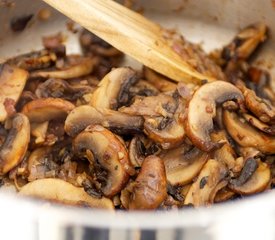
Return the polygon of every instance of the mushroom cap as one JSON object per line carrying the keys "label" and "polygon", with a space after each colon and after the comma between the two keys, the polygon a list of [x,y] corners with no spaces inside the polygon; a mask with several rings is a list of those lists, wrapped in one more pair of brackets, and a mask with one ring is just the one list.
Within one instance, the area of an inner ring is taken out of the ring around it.
{"label": "mushroom cap", "polygon": [[167,195],[166,188],[166,183],[167,185],[166,179],[165,168],[163,162],[159,157],[151,155],[145,158],[141,166],[141,170],[133,184],[133,188],[132,193],[130,197],[129,204],[129,209],[141,210],[154,209],[156,208],[163,202]]}
{"label": "mushroom cap", "polygon": [[231,100],[243,101],[243,96],[240,90],[230,83],[222,81],[214,81],[216,82],[207,83],[199,88],[194,94],[191,100],[190,100],[187,112],[187,118],[185,126],[186,133],[189,138],[195,146],[204,151],[209,152],[219,145],[210,140],[210,133],[213,129],[213,119],[216,115],[216,105],[221,104],[226,101]]}
{"label": "mushroom cap", "polygon": [[129,174],[132,174],[133,170],[129,160],[128,153],[123,143],[111,132],[103,127],[99,125],[90,125],[74,139],[73,146],[75,152],[79,154],[83,153],[85,154],[87,150],[90,150],[99,163],[108,173],[105,186],[102,187],[102,191],[105,196],[111,197],[118,193],[125,185],[129,179]]}

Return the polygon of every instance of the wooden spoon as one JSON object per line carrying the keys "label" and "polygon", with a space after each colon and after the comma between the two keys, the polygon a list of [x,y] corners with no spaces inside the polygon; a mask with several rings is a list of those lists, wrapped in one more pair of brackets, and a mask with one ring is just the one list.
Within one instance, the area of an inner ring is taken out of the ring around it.
{"label": "wooden spoon", "polygon": [[186,62],[182,60],[180,56],[174,52],[162,35],[163,33],[162,28],[158,25],[152,22],[141,15],[111,0],[43,0],[47,3],[62,13],[92,32],[121,51],[127,54],[152,69],[174,80],[179,81],[200,83],[201,80],[215,81],[216,79],[207,76],[198,72]]}

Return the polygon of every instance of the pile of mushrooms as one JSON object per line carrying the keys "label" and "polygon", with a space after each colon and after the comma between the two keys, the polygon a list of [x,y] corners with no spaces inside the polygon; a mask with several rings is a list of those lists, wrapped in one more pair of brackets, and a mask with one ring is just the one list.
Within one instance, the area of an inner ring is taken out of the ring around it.
{"label": "pile of mushrooms", "polygon": [[20,195],[44,199],[52,202],[93,208],[139,210],[166,209],[180,209],[189,206],[198,207],[240,198],[272,189],[274,180],[275,128],[275,95],[271,85],[271,79],[268,72],[249,63],[250,58],[260,44],[265,41],[267,29],[265,25],[258,23],[243,29],[227,46],[208,55],[198,46],[188,42],[174,33],[167,33],[165,37],[169,38],[171,45],[186,61],[190,61],[203,74],[209,74],[219,80],[198,86],[191,83],[176,83],[145,67],[142,72],[136,71],[129,67],[118,67],[123,54],[102,40],[85,30],[81,32],[80,39],[83,55],[67,55],[60,35],[43,38],[44,49],[15,57],[0,65],[0,175],[2,188],[13,184]]}

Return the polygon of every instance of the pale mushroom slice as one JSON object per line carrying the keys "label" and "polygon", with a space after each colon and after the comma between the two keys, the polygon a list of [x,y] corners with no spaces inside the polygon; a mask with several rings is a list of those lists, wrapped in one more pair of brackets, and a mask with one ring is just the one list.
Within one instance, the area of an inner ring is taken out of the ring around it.
{"label": "pale mushroom slice", "polygon": [[256,128],[262,131],[263,132],[264,132],[271,135],[275,135],[275,125],[269,125],[263,122],[262,122],[258,119],[252,115],[245,113],[242,114],[242,115],[246,121]]}
{"label": "pale mushroom slice", "polygon": [[189,190],[184,202],[185,205],[191,204],[196,207],[209,205],[213,203],[217,191],[226,185],[225,179],[228,174],[228,171],[225,165],[222,163],[213,159],[209,159],[202,169],[196,181],[192,185]]}
{"label": "pale mushroom slice", "polygon": [[[257,163],[256,169],[253,173],[247,173],[251,175],[249,177],[244,183],[242,180],[238,179],[235,181],[231,181],[229,185],[228,185],[231,190],[237,193],[244,195],[249,195],[261,192],[265,190],[268,186],[270,182],[271,178],[271,171],[267,164],[259,160]],[[244,171],[246,171],[247,170],[243,170],[239,178],[243,175],[245,175]],[[249,168],[248,171],[249,172]]]}
{"label": "pale mushroom slice", "polygon": [[97,161],[103,169],[107,171],[107,176],[106,181],[107,182],[103,183],[102,190],[103,194],[108,197],[112,197],[118,193],[124,188],[128,181],[130,175],[134,174],[134,170],[130,163],[128,153],[123,143],[111,132],[98,124],[89,126],[75,138],[73,142],[73,146],[74,152],[80,155],[87,155],[88,150],[93,156],[93,160]]}
{"label": "pale mushroom slice", "polygon": [[135,181],[131,183],[122,191],[121,198],[123,206],[127,209],[134,210],[145,210],[156,209],[165,199],[167,195],[166,186],[167,184],[166,180],[165,167],[162,160],[158,157],[152,155],[145,158],[142,164],[140,173],[138,175]]}
{"label": "pale mushroom slice", "polygon": [[224,48],[221,55],[223,59],[227,61],[232,60],[244,60],[248,59],[255,50],[259,44],[265,41],[266,40],[267,28],[265,24],[263,23],[256,23],[245,28],[240,31],[237,36],[233,39],[231,43],[225,47]]}
{"label": "pale mushroom slice", "polygon": [[45,179],[39,179],[29,183],[22,187],[18,195],[39,198],[52,201],[53,202],[61,203],[69,205],[88,207],[94,208],[107,209],[111,210],[115,208],[111,200],[103,197],[99,199],[91,196],[86,193],[83,188],[76,187],[70,183],[60,179],[49,178]]}
{"label": "pale mushroom slice", "polygon": [[5,106],[6,106],[8,102],[14,106],[17,102],[20,97],[22,92],[24,88],[29,75],[28,72],[22,69],[6,64],[2,64],[4,65],[0,65],[0,122],[4,122],[8,115],[8,113]]}
{"label": "pale mushroom slice", "polygon": [[190,146],[186,146],[186,144],[180,146],[180,147],[164,151],[160,154],[160,158],[163,159],[165,166],[167,178],[170,184],[175,185],[184,185],[192,182],[194,178],[198,175],[203,166],[209,158],[209,155],[205,152],[201,151],[195,147],[190,149]]}
{"label": "pale mushroom slice", "polygon": [[129,92],[130,87],[135,84],[138,80],[137,73],[129,67],[122,67],[114,69],[105,76],[100,82],[97,89],[93,93],[90,103],[90,105],[98,109],[115,109],[128,103],[130,99]]}
{"label": "pale mushroom slice", "polygon": [[68,66],[67,65],[64,69],[56,70],[42,70],[36,71],[31,73],[31,77],[36,78],[38,77],[43,78],[50,78],[67,79],[76,78],[84,76],[90,74],[93,70],[96,63],[96,60],[88,57],[72,56],[70,58],[74,58],[73,63]]}
{"label": "pale mushroom slice", "polygon": [[236,100],[240,102],[243,100],[243,96],[240,90],[233,85],[227,82],[221,81],[216,81],[211,83],[207,83],[199,88],[194,94],[191,100],[190,100],[187,112],[187,118],[185,122],[185,128],[186,134],[195,146],[204,151],[208,152],[219,146],[219,143],[215,143],[210,139],[210,134],[214,127],[213,123],[213,119],[216,115],[216,105],[224,103],[226,101],[232,100]]}
{"label": "pale mushroom slice", "polygon": [[30,139],[30,124],[28,119],[24,114],[16,113],[11,120],[11,128],[9,131],[8,135],[3,143],[0,148],[0,175],[5,174],[20,163],[23,159],[27,150]]}
{"label": "pale mushroom slice", "polygon": [[30,122],[42,123],[43,122],[49,121],[55,119],[65,119],[69,112],[73,110],[75,107],[71,102],[64,100],[61,98],[43,98],[39,99],[36,99],[24,105],[22,112],[24,114],[29,118]]}
{"label": "pale mushroom slice", "polygon": [[239,116],[234,112],[224,111],[224,123],[228,132],[230,135],[240,146],[245,147],[252,147],[257,149],[262,152],[267,154],[271,154],[275,153],[275,137],[264,133],[258,130],[249,124],[244,119]]}
{"label": "pale mushroom slice", "polygon": [[138,133],[142,132],[144,120],[141,116],[131,116],[127,114],[121,113],[117,111],[106,109],[100,111],[91,106],[87,105],[85,105],[74,108],[68,115],[65,121],[64,129],[69,136],[75,136],[87,127],[87,126],[92,125],[99,124],[117,133],[121,134]]}

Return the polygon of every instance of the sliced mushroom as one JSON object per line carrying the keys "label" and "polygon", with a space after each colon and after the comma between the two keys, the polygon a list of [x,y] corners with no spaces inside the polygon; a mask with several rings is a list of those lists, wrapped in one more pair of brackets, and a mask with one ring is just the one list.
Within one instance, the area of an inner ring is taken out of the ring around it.
{"label": "sliced mushroom", "polygon": [[25,86],[28,76],[28,72],[24,70],[7,64],[2,64],[4,65],[0,65],[0,122],[4,122],[8,115],[8,113],[5,107],[7,100],[15,106]]}
{"label": "sliced mushroom", "polygon": [[66,119],[64,128],[66,132],[69,136],[74,136],[84,130],[87,126],[95,124],[100,124],[105,127],[110,129],[115,132],[121,134],[138,133],[142,132],[144,119],[139,116],[131,116],[126,114],[111,110],[105,109],[107,110],[100,111],[91,106],[84,105],[74,108],[69,114]]}
{"label": "sliced mushroom", "polygon": [[216,194],[218,189],[221,189],[225,184],[225,179],[228,173],[228,171],[224,164],[220,162],[213,159],[209,159],[202,169],[196,181],[191,186],[185,199],[184,204],[191,204],[196,207],[208,205],[213,203]]}
{"label": "sliced mushroom", "polygon": [[171,96],[164,94],[160,94],[156,96],[141,97],[137,97],[133,103],[129,107],[125,107],[125,106],[119,109],[120,112],[126,113],[130,115],[136,115],[154,117],[162,116],[165,117],[169,117],[171,118],[175,112],[177,108],[177,104],[174,98]]}
{"label": "sliced mushroom", "polygon": [[76,187],[68,182],[58,179],[49,178],[47,179],[42,179],[36,180],[27,184],[20,189],[19,195],[44,199],[59,203],[77,206],[82,206],[94,208],[110,209],[114,208],[113,204],[111,200],[103,197],[104,198],[99,199],[91,196],[86,193],[83,188]]}
{"label": "sliced mushroom", "polygon": [[8,135],[3,143],[0,148],[0,175],[5,174],[20,163],[23,159],[27,150],[30,139],[30,124],[28,119],[25,115],[18,113],[12,118],[11,123],[12,125],[9,131]]}
{"label": "sliced mushroom", "polygon": [[258,23],[249,26],[242,30],[238,34],[229,45],[224,48],[222,52],[222,58],[226,60],[227,61],[232,60],[244,60],[248,59],[260,43],[264,42],[266,39],[267,28],[265,24],[263,23]]}
{"label": "sliced mushroom", "polygon": [[129,88],[139,80],[135,71],[128,67],[124,67],[122,68],[117,68],[113,70],[104,77],[100,82],[97,89],[95,91],[92,96],[90,104],[97,109],[116,109],[121,106],[127,104],[129,101]]}
{"label": "sliced mushroom", "polygon": [[[56,169],[57,170],[59,166],[55,163],[53,162],[50,156],[53,149],[50,147],[43,147],[39,148],[36,148],[30,155],[27,161],[28,161],[28,173],[29,171],[28,181],[33,181],[39,179],[52,177],[56,177],[57,173]],[[49,173],[47,176],[47,172],[51,172],[51,176]]]}
{"label": "sliced mushroom", "polygon": [[187,118],[185,126],[186,133],[189,138],[195,146],[204,151],[210,152],[220,144],[212,142],[209,134],[213,129],[213,119],[216,115],[216,105],[221,104],[226,101],[231,100],[235,100],[239,101],[239,102],[243,100],[243,96],[240,90],[233,85],[227,82],[219,81],[214,82],[205,84],[196,91],[193,96],[190,102],[188,107]]}
{"label": "sliced mushroom", "polygon": [[214,199],[214,202],[217,203],[223,202],[233,198],[236,194],[235,192],[231,190],[230,190],[227,186],[223,188],[218,191]]}
{"label": "sliced mushroom", "polygon": [[47,68],[54,64],[57,58],[57,57],[54,52],[53,52],[46,50],[41,50],[39,51],[32,52],[25,54],[23,54],[8,60],[7,61],[8,64],[14,65],[25,70],[30,71]]}
{"label": "sliced mushroom", "polygon": [[235,152],[234,151],[227,138],[225,131],[217,131],[219,132],[214,132],[211,134],[211,138],[213,142],[221,142],[223,143],[222,147],[214,151],[214,158],[219,161],[221,161],[227,166],[229,170],[233,170],[234,172],[234,169],[237,164],[236,159],[237,157]]}
{"label": "sliced mushroom", "polygon": [[135,167],[140,167],[146,156],[151,155],[155,155],[160,151],[160,147],[159,147],[153,142],[146,138],[142,135],[138,135],[134,137],[133,137],[129,145],[129,157],[131,164]]}
{"label": "sliced mushroom", "polygon": [[62,98],[66,100],[73,101],[83,96],[85,94],[94,92],[94,88],[88,85],[81,85],[83,84],[73,85],[69,84],[67,81],[59,79],[52,79],[52,78],[40,84],[39,85],[36,90],[35,93],[38,98],[47,98],[51,97],[56,98]]}
{"label": "sliced mushroom", "polygon": [[178,100],[177,107],[172,117],[145,117],[144,127],[144,131],[147,136],[152,140],[161,145],[163,149],[169,149],[178,146],[183,142],[185,137],[184,124],[183,124],[185,116],[184,117],[185,111],[185,104],[180,97]]}
{"label": "sliced mushroom", "polygon": [[176,83],[173,82],[168,79],[162,75],[157,73],[154,71],[146,67],[144,67],[143,70],[144,76],[148,82],[149,82],[155,86],[158,90],[162,92],[166,92],[175,91],[177,87]]}
{"label": "sliced mushroom", "polygon": [[70,56],[75,58],[72,64],[63,69],[59,70],[37,71],[31,73],[31,77],[36,78],[36,77],[47,78],[53,78],[68,79],[75,78],[83,76],[90,74],[93,70],[95,63],[96,65],[96,60],[92,59],[92,58],[76,56]]}
{"label": "sliced mushroom", "polygon": [[36,144],[40,144],[44,142],[45,142],[47,132],[49,123],[47,120],[46,122],[38,123],[32,123],[31,126],[31,135],[35,137],[35,142]]}
{"label": "sliced mushroom", "polygon": [[224,122],[227,130],[230,135],[240,146],[245,147],[251,147],[255,148],[264,153],[268,153],[270,154],[275,153],[275,137],[271,136],[259,131],[246,122],[243,118],[239,117],[235,112],[224,111]]}
{"label": "sliced mushroom", "polygon": [[175,185],[184,185],[190,183],[199,173],[206,161],[208,160],[209,156],[207,153],[201,151],[195,147],[190,150],[190,146],[186,146],[186,143],[177,148],[165,151],[160,154],[160,158],[163,159],[165,166],[167,178],[170,184]]}
{"label": "sliced mushroom", "polygon": [[98,162],[108,173],[107,179],[102,188],[103,194],[108,197],[111,197],[120,192],[127,182],[131,173],[132,175],[134,170],[130,164],[130,163],[127,151],[122,142],[111,132],[103,127],[99,125],[89,126],[74,139],[73,146],[75,152],[79,154],[86,154],[88,149],[92,153],[94,157]]}
{"label": "sliced mushroom", "polygon": [[136,179],[135,182],[131,183],[127,188],[123,190],[125,199],[122,200],[122,204],[128,209],[144,210],[155,209],[160,206],[160,205],[165,199],[167,195],[166,188],[166,184],[167,184],[166,180],[165,169],[163,162],[159,157],[151,155],[145,158],[142,164],[141,170]]}
{"label": "sliced mushroom", "polygon": [[[257,164],[258,166],[255,171],[249,179],[243,183],[243,181],[231,181],[229,185],[230,189],[231,189],[235,192],[240,194],[247,195],[254,194],[265,190],[267,187],[271,179],[271,171],[267,164],[262,162],[259,160]],[[246,171],[245,168],[242,172],[240,177],[245,174]],[[249,171],[249,166],[248,168],[248,173]],[[254,166],[255,165],[251,166],[254,167]]]}
{"label": "sliced mushroom", "polygon": [[245,184],[254,173],[258,167],[258,161],[254,158],[250,158],[246,160],[242,170],[241,171],[240,175],[236,178],[230,180],[230,184],[237,187],[242,185]]}
{"label": "sliced mushroom", "polygon": [[260,119],[259,120],[265,123],[274,124],[275,122],[275,107],[274,107],[265,99],[258,97],[254,91],[245,87],[242,83],[238,83],[238,86],[242,92],[245,98],[245,104],[247,108],[248,109],[256,116]]}
{"label": "sliced mushroom", "polygon": [[37,99],[27,103],[24,107],[23,106],[22,113],[23,113],[29,118],[30,122],[43,123],[41,122],[49,121],[55,119],[62,119],[66,118],[67,114],[74,109],[75,106],[70,102],[62,99],[60,98],[40,98],[42,99]]}
{"label": "sliced mushroom", "polygon": [[255,117],[249,114],[245,113],[242,114],[242,115],[246,121],[256,128],[266,133],[271,135],[275,135],[275,125],[271,125],[271,126],[264,123],[259,120]]}

